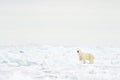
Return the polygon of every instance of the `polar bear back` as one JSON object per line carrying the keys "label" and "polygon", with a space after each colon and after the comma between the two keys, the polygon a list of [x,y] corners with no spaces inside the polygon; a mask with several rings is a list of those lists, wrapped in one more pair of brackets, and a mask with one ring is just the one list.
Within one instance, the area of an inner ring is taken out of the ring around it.
{"label": "polar bear back", "polygon": [[85,59],[90,60],[88,59],[93,58],[95,57],[91,56],[93,54],[89,53],[87,53],[83,52],[85,53],[82,52],[80,53],[79,54],[79,55],[81,59]]}

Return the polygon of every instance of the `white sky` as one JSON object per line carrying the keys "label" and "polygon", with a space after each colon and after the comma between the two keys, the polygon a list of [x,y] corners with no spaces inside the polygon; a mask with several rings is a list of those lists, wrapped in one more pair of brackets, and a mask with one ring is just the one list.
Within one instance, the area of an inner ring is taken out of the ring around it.
{"label": "white sky", "polygon": [[0,44],[14,44],[31,42],[36,43],[44,44],[61,45],[113,45],[117,46],[116,45],[120,46],[120,36],[119,38],[120,32],[120,4],[119,6],[120,2],[119,0],[19,0],[21,1],[13,0],[0,0]]}

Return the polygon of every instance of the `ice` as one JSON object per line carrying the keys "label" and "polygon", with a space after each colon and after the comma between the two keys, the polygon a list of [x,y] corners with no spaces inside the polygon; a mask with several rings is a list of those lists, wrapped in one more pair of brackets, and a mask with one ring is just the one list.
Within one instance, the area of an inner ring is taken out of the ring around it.
{"label": "ice", "polygon": [[[25,45],[7,46],[1,46],[0,49],[0,80],[119,80],[120,78],[120,48],[110,47],[70,47],[60,46],[42,45],[34,45],[28,44],[30,45]],[[78,54],[76,52],[76,50],[81,50],[91,52],[95,57],[95,63],[93,64],[82,64],[80,60],[79,62]]]}

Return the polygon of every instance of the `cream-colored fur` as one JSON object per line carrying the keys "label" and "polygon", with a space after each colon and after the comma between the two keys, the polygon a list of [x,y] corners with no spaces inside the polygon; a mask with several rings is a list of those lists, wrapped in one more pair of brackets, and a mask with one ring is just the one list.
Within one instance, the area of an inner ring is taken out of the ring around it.
{"label": "cream-colored fur", "polygon": [[94,62],[94,57],[91,53],[79,51],[79,49],[77,52],[79,56],[79,58],[83,63],[84,64],[85,64],[87,60],[88,60],[90,64],[93,64]]}

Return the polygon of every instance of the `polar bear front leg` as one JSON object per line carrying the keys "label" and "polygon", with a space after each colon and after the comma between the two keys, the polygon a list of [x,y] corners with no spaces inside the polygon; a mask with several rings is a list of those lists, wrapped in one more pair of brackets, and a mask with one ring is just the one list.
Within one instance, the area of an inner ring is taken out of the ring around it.
{"label": "polar bear front leg", "polygon": [[86,62],[86,60],[85,59],[82,60],[83,62],[84,65]]}

